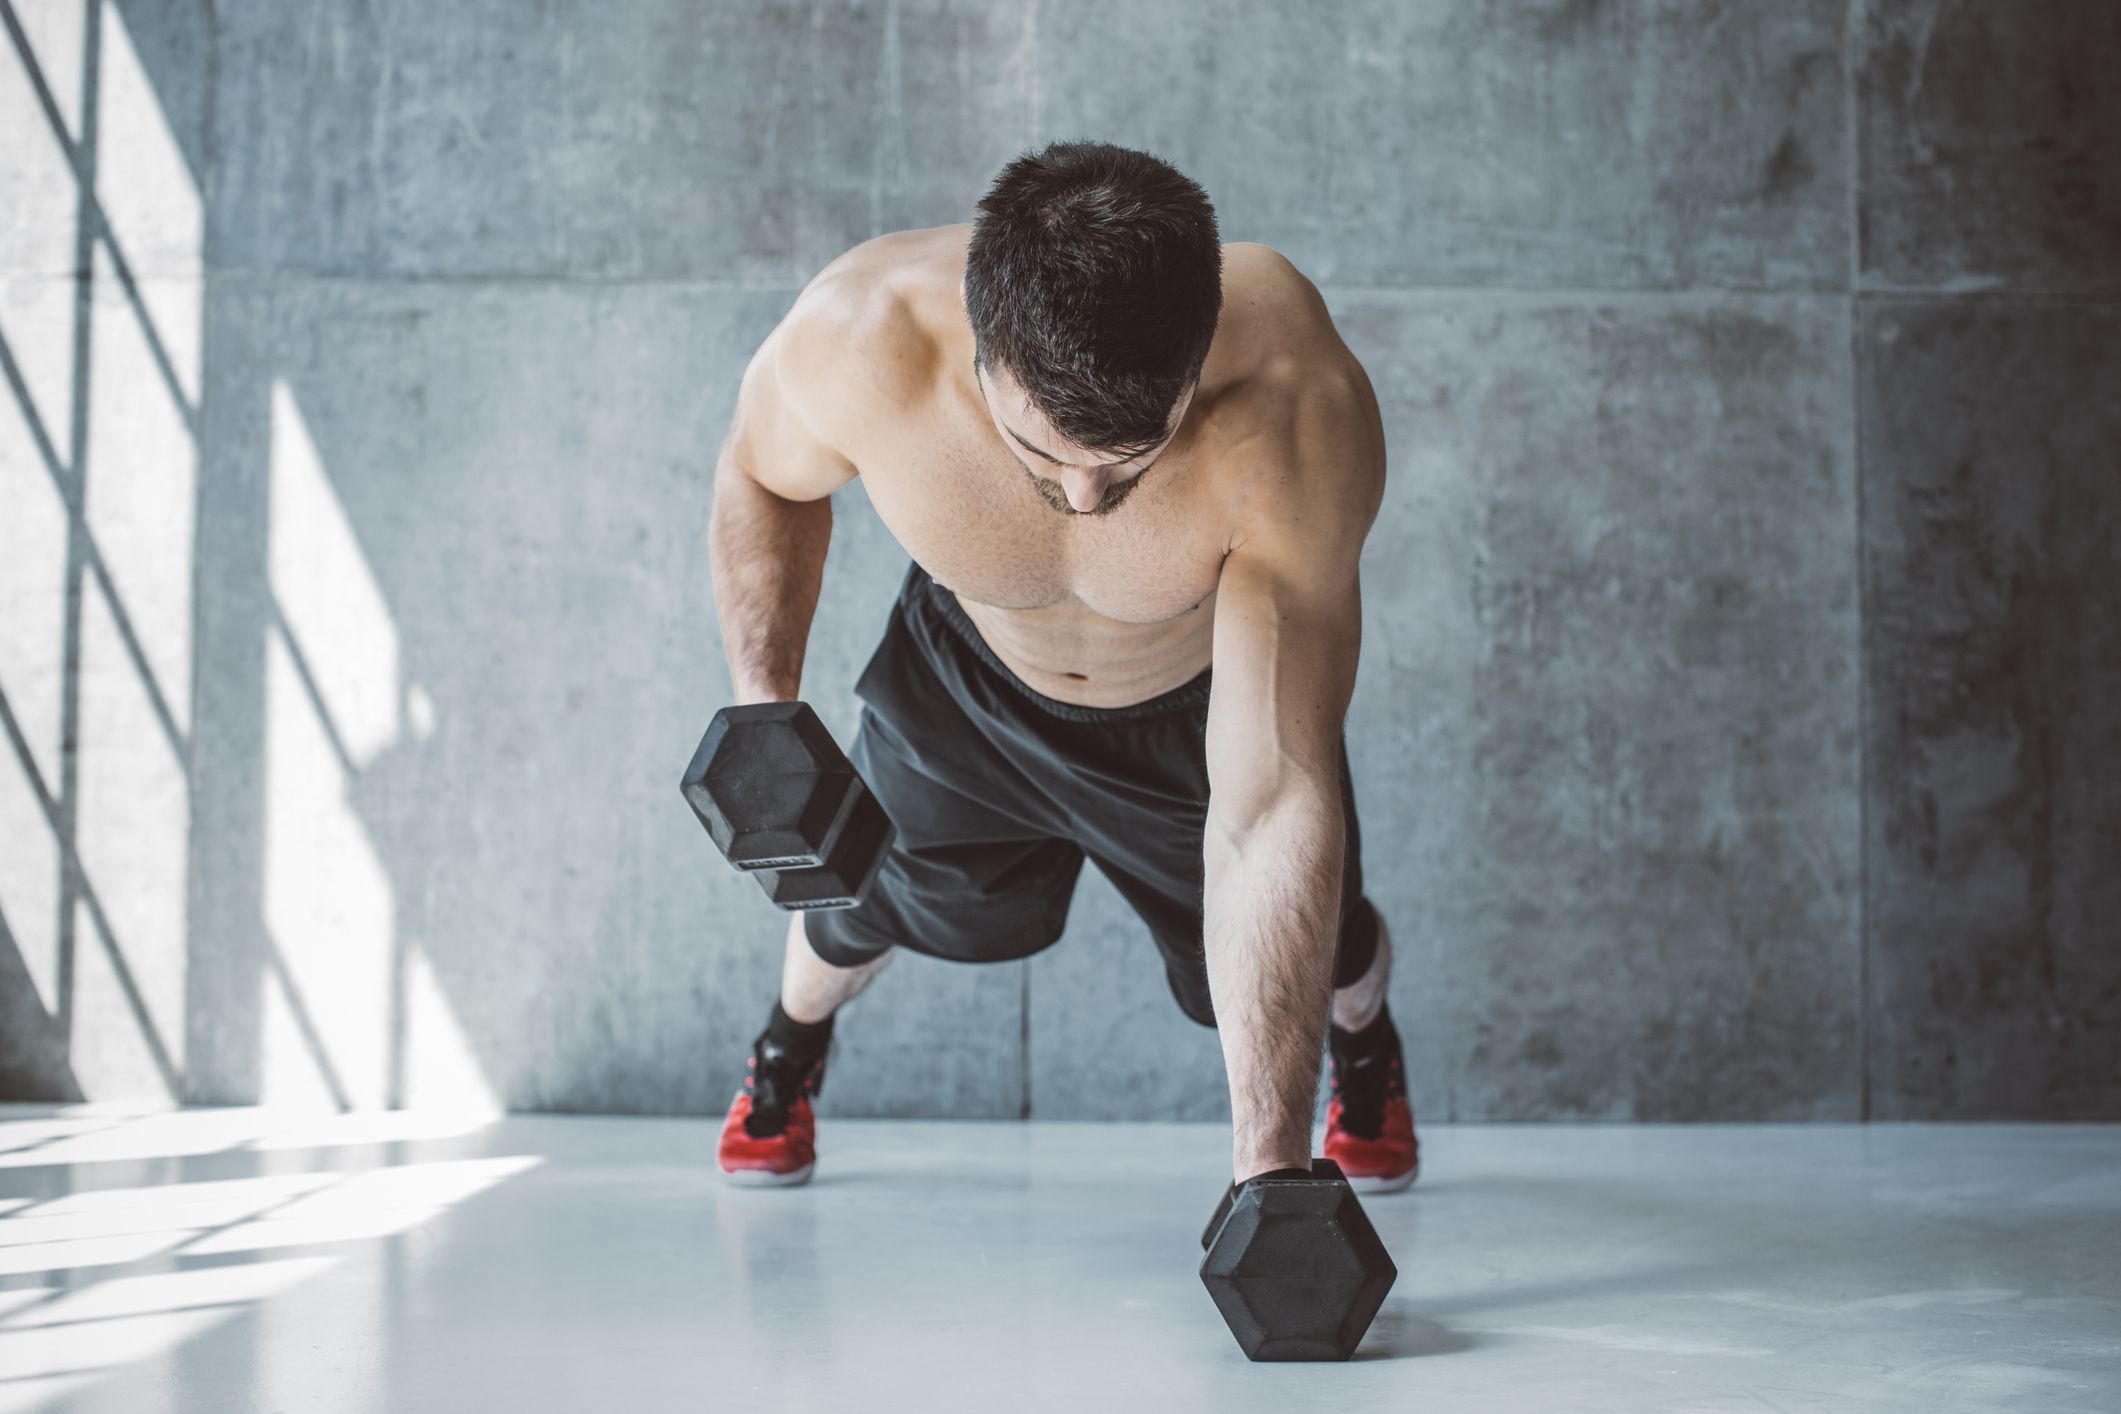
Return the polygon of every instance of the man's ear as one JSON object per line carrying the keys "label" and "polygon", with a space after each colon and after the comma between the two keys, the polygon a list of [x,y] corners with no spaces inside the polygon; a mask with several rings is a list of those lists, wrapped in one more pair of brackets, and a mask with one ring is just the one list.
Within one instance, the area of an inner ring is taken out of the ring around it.
{"label": "man's ear", "polygon": [[961,304],[969,309],[969,299],[967,289],[967,283],[965,277],[961,274],[959,289]]}

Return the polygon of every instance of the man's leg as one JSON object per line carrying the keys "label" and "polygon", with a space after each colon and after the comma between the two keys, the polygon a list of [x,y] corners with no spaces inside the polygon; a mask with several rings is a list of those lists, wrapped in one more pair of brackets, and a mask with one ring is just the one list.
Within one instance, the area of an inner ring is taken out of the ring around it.
{"label": "man's leg", "polygon": [[1390,967],[1390,942],[1381,916],[1375,910],[1375,955],[1360,978],[1334,990],[1328,1042],[1331,1082],[1324,1153],[1337,1162],[1355,1187],[1390,1192],[1410,1184],[1419,1172],[1419,1150],[1399,1039],[1386,1003]]}
{"label": "man's leg", "polygon": [[850,757],[898,829],[866,902],[855,908],[793,914],[786,931],[779,991],[724,1126],[719,1153],[720,1167],[738,1183],[799,1184],[811,1176],[817,1157],[817,1120],[812,1100],[821,1093],[837,1011],[862,991],[902,946],[950,960],[983,961],[1029,955],[1059,936],[1083,856],[1079,849],[1003,813],[1005,805],[961,793],[919,770],[907,754],[916,750],[865,710]]}
{"label": "man's leg", "polygon": [[1334,1028],[1349,1033],[1361,1032],[1375,1020],[1383,1008],[1388,992],[1391,954],[1389,937],[1380,914],[1377,923],[1377,937],[1373,959],[1364,975],[1348,985],[1334,989],[1332,996],[1332,1024]]}
{"label": "man's leg", "polygon": [[872,961],[854,966],[837,966],[823,960],[808,942],[804,927],[805,913],[792,913],[786,939],[780,999],[781,1009],[789,1018],[804,1025],[817,1026],[827,1022],[841,1006],[861,992],[895,954],[895,948],[880,952]]}
{"label": "man's leg", "polygon": [[792,913],[786,936],[781,990],[763,1031],[756,1039],[744,1084],[727,1117],[719,1147],[720,1166],[736,1181],[777,1185],[799,1184],[808,1178],[816,1162],[815,1118],[810,1101],[821,1091],[835,1014],[885,966],[896,949],[886,948],[844,967],[825,960],[808,939],[803,912]]}

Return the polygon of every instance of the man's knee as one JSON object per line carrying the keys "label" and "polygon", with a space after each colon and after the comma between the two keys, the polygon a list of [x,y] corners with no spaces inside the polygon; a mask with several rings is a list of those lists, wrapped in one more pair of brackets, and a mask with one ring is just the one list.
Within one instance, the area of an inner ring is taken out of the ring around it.
{"label": "man's knee", "polygon": [[878,967],[889,960],[895,950],[892,943],[849,928],[831,912],[799,913],[792,924],[817,959],[830,967],[849,970]]}

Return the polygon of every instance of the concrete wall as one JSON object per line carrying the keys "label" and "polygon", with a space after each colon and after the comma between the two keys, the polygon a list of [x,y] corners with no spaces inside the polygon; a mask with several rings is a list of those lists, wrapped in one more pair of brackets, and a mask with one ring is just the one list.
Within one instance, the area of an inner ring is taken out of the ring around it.
{"label": "concrete wall", "polygon": [[[744,359],[819,264],[877,231],[960,220],[1001,163],[1044,139],[1087,134],[1158,150],[1208,187],[1230,238],[1271,242],[1316,278],[1384,399],[1393,476],[1365,564],[1367,649],[1350,731],[1371,877],[1401,951],[1393,994],[1421,1110],[1439,1119],[2121,1116],[2121,86],[2121,9],[2056,0],[1987,8],[1932,0],[1172,3],[910,0],[753,5],[0,0],[0,597],[0,921],[0,1095],[719,1112],[772,994],[779,920],[689,821],[673,780],[727,684],[703,570],[710,467]],[[1217,1048],[1171,1006],[1148,939],[1092,870],[1059,947],[1029,963],[973,970],[906,958],[848,1016],[825,1107],[838,1113],[1213,1117],[1226,1112]],[[843,495],[806,689],[838,729],[904,558],[854,490]]]}

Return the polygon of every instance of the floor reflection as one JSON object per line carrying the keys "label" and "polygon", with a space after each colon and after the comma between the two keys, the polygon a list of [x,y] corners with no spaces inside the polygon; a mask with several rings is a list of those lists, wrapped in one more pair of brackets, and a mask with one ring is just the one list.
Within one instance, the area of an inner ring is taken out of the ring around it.
{"label": "floor reflection", "polygon": [[543,1161],[533,1154],[450,1156],[432,1146],[477,1138],[491,1114],[392,1112],[327,1115],[244,1108],[143,1114],[86,1104],[76,1107],[0,1106],[0,1414],[42,1408],[115,1372],[170,1357],[186,1343],[370,1250],[369,1244],[404,1235]]}

